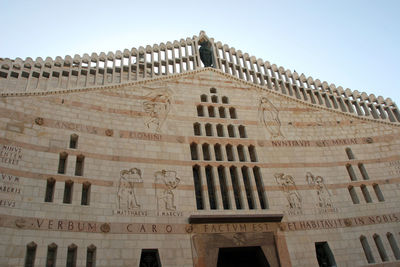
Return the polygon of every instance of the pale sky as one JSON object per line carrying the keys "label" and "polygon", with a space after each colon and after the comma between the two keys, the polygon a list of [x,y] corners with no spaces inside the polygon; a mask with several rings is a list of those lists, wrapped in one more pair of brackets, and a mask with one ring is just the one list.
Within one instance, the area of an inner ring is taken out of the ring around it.
{"label": "pale sky", "polygon": [[346,88],[390,98],[400,105],[400,1],[377,0],[318,1],[314,0],[294,1],[269,1],[146,1],[98,0],[64,1],[0,0],[1,28],[0,57],[4,58],[51,57],[99,52],[107,52],[177,40],[199,34],[200,30],[205,30],[209,37],[254,56],[299,73]]}

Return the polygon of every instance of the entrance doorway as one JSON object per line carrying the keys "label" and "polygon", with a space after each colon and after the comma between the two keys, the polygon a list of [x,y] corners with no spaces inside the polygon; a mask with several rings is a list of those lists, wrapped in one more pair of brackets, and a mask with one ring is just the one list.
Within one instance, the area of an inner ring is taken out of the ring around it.
{"label": "entrance doorway", "polygon": [[270,266],[260,246],[254,246],[252,247],[239,247],[219,248],[218,256],[217,267],[246,267],[250,266],[255,267],[270,267]]}

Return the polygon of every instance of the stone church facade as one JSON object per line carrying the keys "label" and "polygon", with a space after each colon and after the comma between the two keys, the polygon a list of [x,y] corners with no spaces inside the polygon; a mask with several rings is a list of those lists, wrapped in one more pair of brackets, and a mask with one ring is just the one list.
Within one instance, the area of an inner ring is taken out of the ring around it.
{"label": "stone church facade", "polygon": [[115,52],[51,59],[0,59],[0,138],[1,146],[0,169],[0,266],[255,266],[400,266],[400,140],[400,111],[391,100],[327,84],[257,59],[214,40],[201,31],[199,36],[162,44]]}

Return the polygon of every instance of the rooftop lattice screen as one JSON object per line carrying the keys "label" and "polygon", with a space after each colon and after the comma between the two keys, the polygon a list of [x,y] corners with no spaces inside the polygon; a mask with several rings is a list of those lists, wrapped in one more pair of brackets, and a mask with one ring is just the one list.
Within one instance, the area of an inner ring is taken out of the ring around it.
{"label": "rooftop lattice screen", "polygon": [[0,91],[3,96],[53,93],[57,91],[99,87],[117,84],[121,84],[150,79],[157,77],[194,71],[205,67],[200,58],[199,45],[200,40],[206,39],[211,43],[213,56],[213,67],[218,70],[237,78],[257,85],[306,102],[362,117],[394,123],[400,123],[400,113],[395,103],[389,98],[378,97],[343,88],[309,77],[291,71],[254,57],[207,37],[203,31],[199,37],[195,36],[189,39],[158,44],[121,51],[80,56],[80,55],[53,58],[48,57],[44,60],[40,57],[35,60],[28,58],[24,60],[17,58],[13,60],[9,59],[0,59]]}

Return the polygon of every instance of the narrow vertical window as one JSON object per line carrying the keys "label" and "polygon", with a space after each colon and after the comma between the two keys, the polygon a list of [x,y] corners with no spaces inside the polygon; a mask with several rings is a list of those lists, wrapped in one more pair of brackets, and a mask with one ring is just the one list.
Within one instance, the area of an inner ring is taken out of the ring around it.
{"label": "narrow vertical window", "polygon": [[72,203],[72,198],[73,182],[70,180],[69,180],[65,182],[64,192],[63,203],[70,204]]}
{"label": "narrow vertical window", "polygon": [[83,171],[84,161],[85,157],[82,155],[78,155],[76,159],[75,174],[75,176],[81,176],[83,175]]}
{"label": "narrow vertical window", "polygon": [[257,162],[257,157],[255,147],[252,145],[251,144],[248,148],[250,158],[251,162]]}
{"label": "narrow vertical window", "polygon": [[209,105],[208,110],[209,117],[215,117],[215,107],[214,106],[210,106]]}
{"label": "narrow vertical window", "polygon": [[224,137],[223,125],[219,124],[216,126],[217,132],[217,136],[220,137]]}
{"label": "narrow vertical window", "polygon": [[238,181],[237,171],[236,167],[232,166],[230,168],[230,174],[232,182],[232,185],[234,193],[236,208],[237,209],[242,209],[242,202],[240,189]]}
{"label": "narrow vertical window", "polygon": [[236,112],[235,108],[231,107],[230,109],[229,107],[230,118],[233,119],[237,119]]}
{"label": "narrow vertical window", "polygon": [[211,98],[211,101],[214,103],[218,103],[218,97],[215,95],[214,94]]}
{"label": "narrow vertical window", "polygon": [[367,188],[364,184],[360,186],[362,192],[365,200],[367,203],[371,203],[372,201],[371,197]]}
{"label": "narrow vertical window", "polygon": [[47,178],[46,189],[45,198],[45,202],[53,202],[55,187],[55,182],[56,182],[54,178],[49,178],[48,180]]}
{"label": "narrow vertical window", "polygon": [[77,147],[78,141],[78,135],[74,134],[73,133],[70,137],[70,143],[69,148],[74,149],[78,148]]}
{"label": "narrow vertical window", "polygon": [[86,267],[95,267],[96,257],[96,248],[93,244],[87,247],[86,260]]}
{"label": "narrow vertical window", "polygon": [[228,97],[224,96],[222,98],[222,103],[224,104],[228,104],[229,102],[229,101]]}
{"label": "narrow vertical window", "polygon": [[34,265],[36,254],[37,245],[33,242],[31,242],[27,245],[26,249],[26,253],[24,267],[34,267]]}
{"label": "narrow vertical window", "polygon": [[227,129],[228,127],[228,133],[229,137],[235,137],[235,135],[234,126],[232,125],[228,125]]}
{"label": "narrow vertical window", "polygon": [[75,244],[71,244],[68,248],[67,253],[67,258],[66,267],[76,267],[77,251],[77,246]]}
{"label": "narrow vertical window", "polygon": [[206,143],[202,145],[203,155],[203,160],[209,161],[210,160],[211,160],[209,148],[209,144]]}
{"label": "narrow vertical window", "polygon": [[400,260],[400,251],[396,241],[393,235],[393,234],[388,232],[386,235],[396,260]]}
{"label": "narrow vertical window", "polygon": [[359,163],[358,166],[359,169],[364,180],[369,180],[369,177],[367,172],[365,168],[363,163]]}
{"label": "narrow vertical window", "polygon": [[198,154],[197,145],[196,143],[192,143],[190,144],[191,158],[193,160],[198,160]]}
{"label": "narrow vertical window", "polygon": [[383,262],[386,261],[388,261],[388,257],[382,241],[379,235],[378,234],[374,234],[373,237],[381,259]]}
{"label": "narrow vertical window", "polygon": [[208,192],[209,197],[210,209],[217,209],[216,197],[215,192],[215,187],[213,171],[211,166],[206,166],[205,170]]}
{"label": "narrow vertical window", "polygon": [[219,113],[219,117],[222,118],[226,118],[226,114],[225,109],[224,107],[219,107],[218,109]]}
{"label": "narrow vertical window", "polygon": [[204,107],[202,105],[198,105],[197,108],[197,115],[200,117],[204,117]]}
{"label": "narrow vertical window", "polygon": [[206,136],[213,136],[212,129],[212,125],[208,123],[205,125],[205,128]]}
{"label": "narrow vertical window", "polygon": [[46,267],[55,267],[56,262],[57,250],[57,245],[54,243],[53,243],[48,246],[46,262]]}
{"label": "narrow vertical window", "polygon": [[346,153],[348,157],[348,159],[355,159],[354,155],[351,149],[350,148],[346,148]]}
{"label": "narrow vertical window", "polygon": [[194,131],[194,135],[197,136],[201,136],[201,127],[200,123],[194,123],[193,127]]}
{"label": "narrow vertical window", "polygon": [[353,186],[349,186],[348,189],[349,192],[352,200],[353,204],[358,204],[360,203],[354,187]]}
{"label": "narrow vertical window", "polygon": [[228,144],[227,143],[226,148],[227,160],[230,161],[234,161],[233,149],[232,145]]}
{"label": "narrow vertical window", "polygon": [[61,174],[65,174],[66,168],[66,166],[68,154],[64,152],[62,152],[61,154],[60,152],[59,158],[58,173]]}
{"label": "narrow vertical window", "polygon": [[216,94],[217,92],[216,88],[210,88],[210,93]]}
{"label": "narrow vertical window", "polygon": [[246,195],[248,203],[249,209],[254,209],[254,202],[252,189],[251,182],[249,177],[248,168],[245,166],[244,165],[241,169],[243,178],[244,185],[245,187]]}
{"label": "narrow vertical window", "polygon": [[228,188],[225,173],[225,169],[223,166],[219,166],[218,169],[219,182],[220,186],[221,194],[222,198],[223,206],[224,209],[228,209],[230,208],[229,201]]}
{"label": "narrow vertical window", "polygon": [[208,100],[208,99],[207,95],[204,94],[200,96],[201,103],[202,102],[207,102]]}
{"label": "narrow vertical window", "polygon": [[346,167],[347,170],[351,180],[353,181],[357,181],[357,179],[354,171],[351,165],[349,164],[347,164]]}
{"label": "narrow vertical window", "polygon": [[245,127],[242,125],[241,124],[238,128],[239,130],[239,134],[240,138],[245,138],[247,137]]}
{"label": "narrow vertical window", "polygon": [[253,168],[253,172],[257,189],[257,191],[261,208],[263,209],[267,209],[268,207],[268,203],[265,195],[264,186],[261,175],[260,168],[256,166],[254,167]]}
{"label": "narrow vertical window", "polygon": [[246,161],[246,156],[245,158],[244,150],[242,145],[238,145],[237,148],[238,155],[239,159],[239,161],[243,162]]}
{"label": "narrow vertical window", "polygon": [[364,251],[365,255],[366,258],[368,263],[375,263],[375,259],[374,258],[370,247],[368,241],[364,235],[360,236],[360,241]]}
{"label": "narrow vertical window", "polygon": [[385,201],[382,191],[381,192],[380,188],[378,184],[373,184],[373,188],[377,197],[378,201],[382,202]]}
{"label": "narrow vertical window", "polygon": [[202,186],[200,172],[200,167],[197,165],[196,165],[192,167],[194,183],[195,194],[196,200],[196,206],[198,210],[204,210],[203,201]]}
{"label": "narrow vertical window", "polygon": [[317,242],[315,243],[316,253],[317,259],[319,266],[328,267],[335,267],[337,266],[335,261],[334,256],[327,242]]}
{"label": "narrow vertical window", "polygon": [[89,205],[90,199],[90,194],[91,184],[88,182],[84,182],[82,185],[82,192],[81,201],[81,205]]}
{"label": "narrow vertical window", "polygon": [[222,155],[221,145],[220,144],[216,144],[214,145],[215,159],[217,161],[221,161],[223,160]]}

